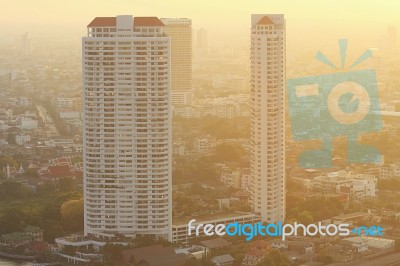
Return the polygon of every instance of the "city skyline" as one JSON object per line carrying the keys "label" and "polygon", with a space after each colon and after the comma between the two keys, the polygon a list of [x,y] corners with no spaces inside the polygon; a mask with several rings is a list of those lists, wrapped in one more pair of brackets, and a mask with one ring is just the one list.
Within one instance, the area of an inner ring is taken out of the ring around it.
{"label": "city skyline", "polygon": [[[400,100],[398,17],[400,2],[346,1],[329,2],[308,0],[302,2],[273,0],[184,2],[180,0],[138,0],[63,2],[43,0],[31,8],[19,0],[11,2],[9,12],[0,18],[0,59],[0,254],[42,263],[111,265],[186,266],[226,265],[231,266],[363,264],[392,265],[400,260]],[[363,115],[367,112],[379,120],[374,124]],[[375,153],[383,160],[370,160]],[[10,265],[0,258],[0,264]]]}
{"label": "city skyline", "polygon": [[[66,4],[44,0],[47,4],[34,6],[28,14],[25,9],[21,7],[22,1],[13,1],[8,6],[9,11],[4,17],[0,18],[1,25],[8,25],[1,30],[8,33],[29,31],[32,36],[51,34],[56,36],[60,33],[59,28],[63,29],[63,33],[77,38],[83,34],[80,25],[94,16],[110,16],[114,14],[139,13],[145,15],[156,13],[161,17],[175,18],[180,17],[191,17],[194,29],[204,28],[208,30],[212,41],[221,43],[225,40],[231,43],[239,43],[246,46],[244,36],[248,36],[250,29],[246,24],[247,17],[256,10],[271,10],[276,13],[284,13],[289,22],[287,27],[288,37],[288,47],[289,51],[297,49],[293,46],[307,48],[316,45],[327,45],[336,39],[346,37],[357,40],[356,47],[365,43],[370,46],[379,39],[388,26],[392,25],[399,28],[400,22],[397,18],[395,10],[399,7],[400,3],[395,1],[383,1],[380,6],[371,1],[337,1],[334,5],[328,2],[312,0],[304,1],[300,5],[292,1],[266,1],[258,0],[250,5],[244,5],[238,1],[232,1],[229,5],[212,1],[206,1],[201,5],[195,2],[187,3],[177,0],[166,3],[162,1],[154,1],[152,6],[144,4],[142,0],[130,1],[120,1],[110,8],[109,3],[105,1],[87,2],[70,2]],[[6,15],[17,9],[21,15],[19,20]],[[331,15],[318,11],[327,9],[331,10]],[[224,12],[224,19],[220,19],[220,12]],[[313,39],[313,43],[304,42],[308,39]],[[73,21],[67,19],[71,16],[75,17]],[[92,4],[96,6],[96,10],[91,9]],[[203,16],[207,14],[207,20]]]}

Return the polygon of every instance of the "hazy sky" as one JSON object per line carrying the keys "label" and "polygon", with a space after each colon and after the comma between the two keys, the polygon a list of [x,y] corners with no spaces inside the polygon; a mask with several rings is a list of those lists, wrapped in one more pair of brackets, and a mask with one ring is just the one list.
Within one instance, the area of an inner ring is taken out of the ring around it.
{"label": "hazy sky", "polygon": [[176,17],[187,17],[192,19],[195,28],[204,27],[209,31],[211,36],[218,32],[217,36],[238,37],[242,36],[247,39],[246,33],[250,26],[250,13],[284,13],[287,21],[287,28],[288,38],[295,37],[309,43],[313,39],[321,39],[321,34],[329,33],[332,39],[339,37],[353,37],[367,36],[373,34],[385,34],[388,25],[400,26],[400,0],[338,0],[334,1],[322,0],[204,0],[111,0],[36,0],[32,1],[24,0],[0,0],[1,5],[0,26],[0,34],[12,32],[17,33],[26,31],[43,34],[57,30],[80,35],[84,34],[86,25],[96,16],[114,16],[120,14],[131,14],[139,16]]}

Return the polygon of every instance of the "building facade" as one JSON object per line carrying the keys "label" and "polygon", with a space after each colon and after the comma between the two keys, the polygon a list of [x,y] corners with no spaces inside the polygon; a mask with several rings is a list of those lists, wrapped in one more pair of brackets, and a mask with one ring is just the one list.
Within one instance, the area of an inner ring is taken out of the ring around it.
{"label": "building facade", "polygon": [[171,65],[171,89],[172,91],[171,96],[173,105],[187,105],[191,104],[193,96],[192,87],[192,20],[185,18],[162,18],[161,20],[165,25],[164,29],[167,36],[171,37],[171,61],[173,62]]}
{"label": "building facade", "polygon": [[285,95],[285,55],[286,51],[285,44],[285,20],[283,15],[274,15],[258,14],[251,17],[251,112],[251,144],[252,148],[251,155],[252,199],[251,204],[255,213],[261,216],[264,222],[274,223],[285,220]]}
{"label": "building facade", "polygon": [[83,51],[84,125],[84,234],[107,238],[122,235],[133,238],[140,235],[150,235],[170,239],[172,214],[171,209],[171,121],[170,92],[170,38],[165,35],[163,22],[155,17],[116,16],[118,17],[97,17],[88,25],[87,36],[82,39]]}

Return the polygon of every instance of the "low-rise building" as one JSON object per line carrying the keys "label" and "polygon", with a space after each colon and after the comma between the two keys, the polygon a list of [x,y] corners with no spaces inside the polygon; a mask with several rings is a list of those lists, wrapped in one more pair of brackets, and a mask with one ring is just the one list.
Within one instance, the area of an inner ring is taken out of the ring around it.
{"label": "low-rise building", "polygon": [[360,246],[360,243],[363,243],[363,247],[361,249],[362,251],[366,251],[365,245],[369,250],[387,250],[393,248],[395,245],[395,240],[391,239],[381,238],[377,237],[361,236],[355,236],[353,237],[345,238],[343,241],[347,242],[351,242],[356,247]]}
{"label": "low-rise building", "polygon": [[43,230],[38,227],[27,225],[29,226],[25,227],[24,232],[25,235],[30,236],[32,237],[33,241],[38,242],[44,241],[43,240],[43,234],[44,230]]}
{"label": "low-rise building", "polygon": [[207,137],[203,138],[196,138],[194,141],[194,147],[195,151],[199,154],[204,155],[211,153],[217,144],[217,142],[215,138],[211,137]]}
{"label": "low-rise building", "polygon": [[350,200],[357,201],[376,196],[376,186],[377,180],[375,176],[364,174],[353,174],[350,172],[342,171],[337,172],[332,172],[325,175],[321,175],[313,178],[310,182],[311,190],[318,192],[327,193],[342,194],[347,195]]}
{"label": "low-rise building", "polygon": [[233,169],[230,167],[226,166],[222,168],[220,176],[220,181],[227,185],[228,186],[236,188],[240,188],[241,180],[241,173],[240,169]]}
{"label": "low-rise building", "polygon": [[20,133],[15,136],[15,143],[18,145],[22,145],[31,140],[31,136],[28,134],[24,133]]}
{"label": "low-rise building", "polygon": [[212,258],[211,261],[214,265],[219,266],[232,266],[234,264],[235,260],[230,254],[226,254],[218,256]]}

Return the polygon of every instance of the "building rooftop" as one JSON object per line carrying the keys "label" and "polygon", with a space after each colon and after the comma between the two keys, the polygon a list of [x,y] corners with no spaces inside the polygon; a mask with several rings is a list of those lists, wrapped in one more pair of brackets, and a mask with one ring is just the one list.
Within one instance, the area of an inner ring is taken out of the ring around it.
{"label": "building rooftop", "polygon": [[68,177],[73,175],[68,165],[63,165],[59,166],[50,166],[48,167],[48,171],[49,175],[50,175],[54,177]]}
{"label": "building rooftop", "polygon": [[[156,17],[134,17],[134,20],[133,25],[136,26],[165,26],[163,22],[161,20]],[[116,17],[97,17],[86,27],[116,27],[116,21],[117,21]]]}
{"label": "building rooftop", "polygon": [[164,24],[159,18],[155,17],[134,17],[134,26],[165,26]]}
{"label": "building rooftop", "polygon": [[354,236],[356,237],[352,237],[346,238],[343,240],[348,241],[354,243],[359,243],[363,241],[365,241],[367,244],[369,248],[383,249],[387,249],[393,247],[394,245],[395,240],[382,238],[374,237],[358,236]]}
{"label": "building rooftop", "polygon": [[235,261],[235,259],[229,254],[225,254],[223,255],[217,256],[211,259],[217,262],[221,265],[224,265],[226,263],[231,263]]}
{"label": "building rooftop", "polygon": [[25,235],[24,233],[20,232],[12,232],[14,233],[6,234],[2,235],[1,239],[7,241],[20,241],[31,240],[31,236]]}
{"label": "building rooftop", "polygon": [[333,217],[332,218],[332,219],[339,220],[347,220],[351,219],[360,218],[365,216],[369,214],[365,212],[352,212],[354,213],[345,214]]}
{"label": "building rooftop", "polygon": [[39,232],[44,231],[38,227],[33,226],[29,225],[27,226],[26,226],[24,230],[30,232]]}
{"label": "building rooftop", "polygon": [[261,18],[257,24],[258,25],[272,25],[274,24],[272,20],[267,16],[263,16],[265,17]]}

